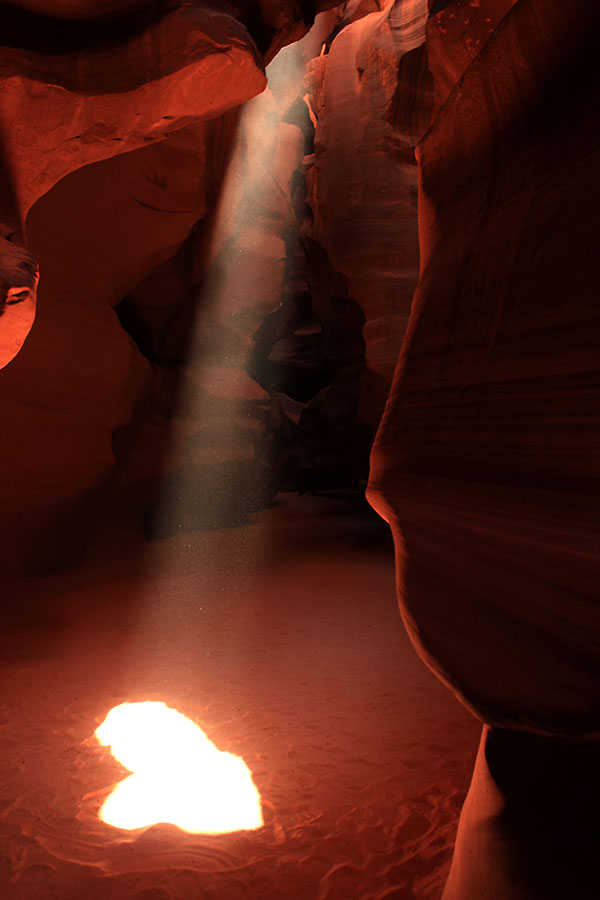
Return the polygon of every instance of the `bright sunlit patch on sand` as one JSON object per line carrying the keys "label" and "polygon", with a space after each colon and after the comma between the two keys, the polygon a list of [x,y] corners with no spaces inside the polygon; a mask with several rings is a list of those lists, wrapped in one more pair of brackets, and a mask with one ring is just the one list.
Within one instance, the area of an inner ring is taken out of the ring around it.
{"label": "bright sunlit patch on sand", "polygon": [[161,823],[171,823],[188,832],[214,834],[261,828],[263,824],[260,796],[245,762],[235,755],[218,750],[199,727],[184,715],[160,702],[124,703],[112,709],[95,733],[101,744],[111,747],[112,755],[133,773],[117,785],[100,810],[100,818],[106,823],[115,827],[130,830]]}

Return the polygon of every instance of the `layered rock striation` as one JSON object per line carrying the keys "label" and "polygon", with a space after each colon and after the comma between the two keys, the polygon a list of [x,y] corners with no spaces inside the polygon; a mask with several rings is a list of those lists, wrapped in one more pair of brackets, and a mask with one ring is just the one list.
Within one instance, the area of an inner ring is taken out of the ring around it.
{"label": "layered rock striation", "polygon": [[423,657],[487,723],[566,735],[598,731],[598,647],[591,624],[598,622],[595,597],[598,574],[597,434],[599,328],[593,263],[599,200],[595,159],[598,151],[598,95],[588,74],[598,12],[577,0],[558,11],[537,0],[516,4],[466,70],[419,147],[421,275],[390,398],[372,455],[371,500],[392,523],[396,538],[400,602],[407,625]]}
{"label": "layered rock striation", "polygon": [[[154,376],[146,356],[123,329],[114,308],[175,255],[183,273],[180,294],[191,287],[189,233],[200,237],[194,265],[199,279],[204,277],[221,186],[239,137],[239,108],[266,87],[265,64],[278,47],[306,31],[317,9],[308,4],[122,3],[79,4],[30,2],[0,6],[4,42],[0,106],[0,142],[5,188],[0,199],[4,299],[0,321],[1,364],[13,360],[0,377],[3,439],[0,455],[3,471],[12,475],[3,485],[2,561],[45,568],[45,558],[71,556],[65,549],[78,540],[90,515],[87,501],[110,475],[115,459],[113,435],[128,427],[137,408],[152,397]],[[169,354],[175,331],[188,328],[185,318],[172,322],[178,298],[166,302],[167,312],[154,310],[163,347]],[[34,319],[39,262],[40,266],[40,310],[30,341],[24,342]],[[188,336],[175,337],[179,346]]]}
{"label": "layered rock striation", "polygon": [[0,365],[6,365],[18,351],[34,318],[36,275],[35,263],[23,248],[26,237],[25,219],[31,206],[65,175],[83,166],[161,140],[196,121],[215,118],[261,92],[266,84],[264,66],[283,45],[304,35],[320,6],[311,2],[276,4],[263,0],[249,4],[223,3],[179,3],[166,0],[158,4],[110,1],[78,4],[56,0],[18,0],[0,5],[3,65],[0,98],[0,160],[5,186],[0,202],[0,233],[4,307],[23,301],[28,311],[18,320],[14,314],[4,317]]}
{"label": "layered rock striation", "polygon": [[375,428],[383,408],[406,327],[419,267],[416,209],[417,174],[414,147],[430,123],[433,106],[433,88],[424,49],[427,3],[418,1],[406,3],[380,3],[377,10],[345,25],[331,44],[329,52],[314,60],[307,70],[307,88],[316,120],[315,152],[307,167],[308,203],[313,214],[307,235],[324,249],[331,268],[346,279],[349,293],[365,315],[366,371],[362,379],[361,418]]}

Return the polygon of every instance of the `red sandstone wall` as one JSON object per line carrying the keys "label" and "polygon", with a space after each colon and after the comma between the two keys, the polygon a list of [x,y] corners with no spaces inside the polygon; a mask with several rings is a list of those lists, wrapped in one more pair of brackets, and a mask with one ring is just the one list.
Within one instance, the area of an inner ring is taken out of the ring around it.
{"label": "red sandstone wall", "polygon": [[370,497],[392,524],[397,542],[399,593],[405,622],[424,657],[486,722],[565,733],[598,729],[598,650],[591,626],[596,622],[598,506],[597,499],[599,326],[594,263],[599,203],[596,157],[598,149],[598,96],[589,77],[598,13],[586,3],[576,0],[557,9],[539,0],[528,0],[515,5],[465,71],[418,150],[421,275],[390,398],[374,448]]}
{"label": "red sandstone wall", "polygon": [[[4,221],[1,263],[9,302],[0,319],[0,348],[4,363],[24,348],[0,376],[2,497],[1,562],[40,568],[69,561],[92,513],[88,501],[111,472],[114,461],[112,435],[130,422],[137,406],[152,394],[152,369],[118,322],[114,306],[177,252],[198,220],[214,219],[221,181],[238,137],[236,107],[265,88],[264,61],[279,46],[304,32],[312,16],[309,7],[258,5],[216,13],[202,5],[167,3],[147,14],[126,4],[118,21],[108,17],[101,26],[39,19],[40,4],[4,16],[4,75],[0,92],[1,158],[9,187],[0,198]],[[35,313],[35,259],[41,264],[40,311],[31,337],[23,344]],[[67,14],[66,4],[45,5],[43,11],[51,15]],[[29,251],[18,245],[25,228]],[[198,252],[205,255],[207,239]]]}

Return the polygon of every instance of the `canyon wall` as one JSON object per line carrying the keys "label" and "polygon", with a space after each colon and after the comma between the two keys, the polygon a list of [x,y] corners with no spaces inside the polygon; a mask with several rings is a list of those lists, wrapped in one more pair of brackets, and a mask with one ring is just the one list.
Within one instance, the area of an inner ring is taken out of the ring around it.
{"label": "canyon wall", "polygon": [[572,2],[558,12],[535,0],[529,0],[512,8],[461,77],[419,147],[421,275],[391,394],[373,452],[370,497],[391,521],[396,534],[401,605],[407,626],[425,657],[486,722],[565,734],[597,730],[597,646],[588,626],[594,621],[598,523],[597,512],[598,311],[595,303],[594,250],[599,197],[594,162],[598,147],[597,94],[589,77],[590,36],[596,15],[585,3]]}
{"label": "canyon wall", "polygon": [[[433,107],[433,88],[424,45],[428,3],[418,0],[404,4],[382,3],[380,10],[347,25],[332,42],[329,53],[314,60],[306,73],[310,100],[316,116],[315,151],[307,170],[308,202],[313,216],[306,236],[324,249],[331,268],[345,277],[348,291],[365,315],[366,370],[362,377],[361,418],[376,428],[390,385],[407,322],[419,268],[418,236],[416,227],[417,173],[414,147],[430,124]],[[319,260],[315,253],[312,269],[318,269]]]}
{"label": "canyon wall", "polygon": [[[190,318],[180,314],[217,255],[215,225],[223,180],[237,146],[248,144],[240,132],[240,105],[265,89],[265,64],[283,44],[299,38],[319,11],[310,4],[146,4],[77,5],[77,22],[69,19],[74,5],[65,3],[20,3],[2,7],[4,67],[0,92],[1,155],[5,188],[1,198],[3,295],[0,321],[0,404],[4,431],[0,457],[4,477],[2,488],[2,564],[44,570],[80,557],[87,525],[94,515],[92,502],[113,472],[121,434],[150,412],[157,389],[156,359],[143,341],[156,339],[157,332],[164,352],[172,355],[173,333],[176,344],[186,343]],[[121,323],[131,324],[118,306],[158,272],[175,269],[175,281],[153,282],[154,338],[135,332],[136,344]],[[265,256],[281,270],[284,254],[273,236]],[[276,282],[263,305],[269,309],[279,301]],[[26,340],[36,314],[36,287],[40,265],[39,310],[31,336]],[[239,299],[239,290],[229,296],[230,307]],[[286,152],[277,151],[286,168]]]}

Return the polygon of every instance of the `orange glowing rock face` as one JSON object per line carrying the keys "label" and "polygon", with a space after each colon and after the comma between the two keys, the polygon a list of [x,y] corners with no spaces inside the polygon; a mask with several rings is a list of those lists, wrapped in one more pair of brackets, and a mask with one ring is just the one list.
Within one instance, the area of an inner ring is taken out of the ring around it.
{"label": "orange glowing rock face", "polygon": [[121,829],[132,830],[160,823],[169,823],[191,833],[219,834],[261,828],[263,823],[260,795],[252,780],[251,773],[242,759],[232,754],[218,750],[199,727],[184,715],[160,702],[124,703],[112,709],[95,733],[100,743],[111,748],[112,755],[133,773],[116,786],[100,810],[100,817],[105,823]]}

